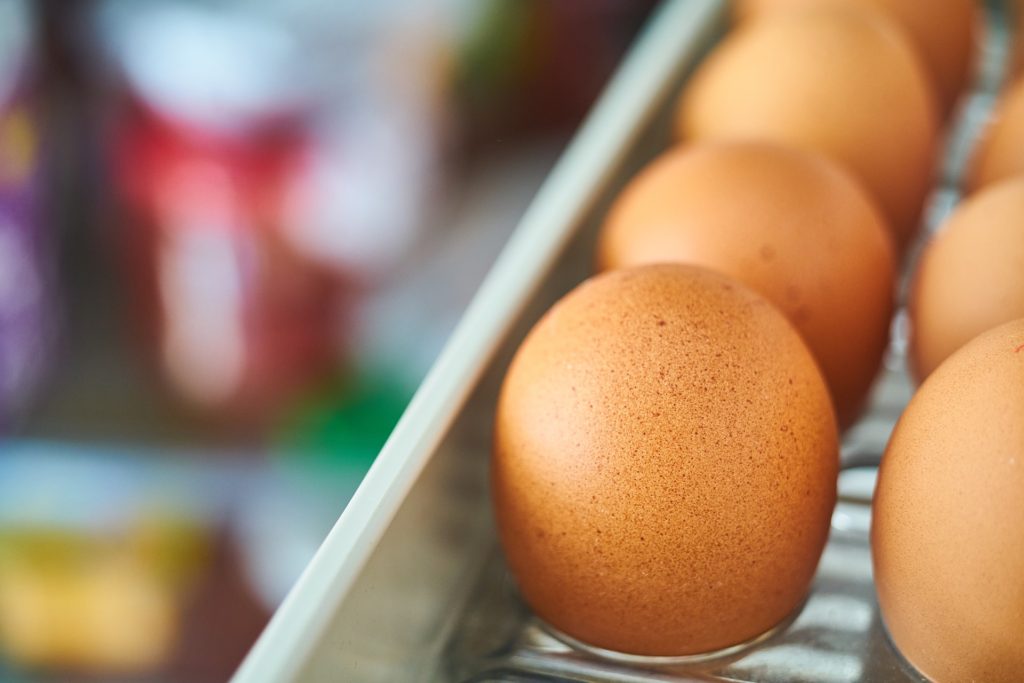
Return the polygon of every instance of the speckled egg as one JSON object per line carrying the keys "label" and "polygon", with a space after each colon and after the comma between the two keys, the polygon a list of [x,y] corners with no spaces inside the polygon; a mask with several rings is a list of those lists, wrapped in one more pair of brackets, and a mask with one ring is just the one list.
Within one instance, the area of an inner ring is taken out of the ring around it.
{"label": "speckled egg", "polygon": [[688,141],[722,139],[771,141],[822,153],[846,168],[872,194],[887,217],[898,245],[906,245],[918,228],[920,211],[930,184],[936,147],[938,115],[934,95],[918,56],[900,30],[876,12],[832,4],[804,11],[784,12],[760,21],[746,22],[728,35],[705,60],[683,91],[677,111],[676,126],[678,138]]}
{"label": "speckled egg", "polygon": [[[832,2],[876,9],[895,22],[908,36],[918,51],[935,87],[942,111],[949,112],[969,81],[975,57],[975,49],[981,9],[977,0],[943,0],[930,2],[919,0],[826,0]],[[738,19],[769,17],[777,12],[798,10],[822,4],[825,0],[739,0],[733,4]]]}
{"label": "speckled egg", "polygon": [[622,192],[606,219],[599,242],[599,266],[607,268],[671,261],[696,264],[727,274],[767,297],[793,322],[818,360],[832,393],[841,427],[850,426],[860,413],[879,367],[886,346],[893,305],[895,266],[894,248],[883,217],[861,187],[842,169],[821,155],[765,143],[731,142],[698,144],[669,150],[644,169]]}
{"label": "speckled egg", "polygon": [[610,272],[586,281],[558,302],[533,328],[514,357],[502,387],[496,415],[492,469],[492,489],[498,529],[508,564],[527,602],[540,617],[559,630],[590,645],[638,655],[682,655],[711,651],[746,641],[772,628],[797,608],[806,595],[827,536],[836,494],[837,430],[825,382],[802,338],[769,302],[726,276],[685,265],[654,265]]}
{"label": "speckled egg", "polygon": [[1008,683],[1020,681],[1024,666],[1024,319],[1005,324],[975,339],[945,361],[919,389],[899,421],[883,458],[874,502],[872,538],[876,585],[884,622],[901,653],[928,678],[939,683]]}

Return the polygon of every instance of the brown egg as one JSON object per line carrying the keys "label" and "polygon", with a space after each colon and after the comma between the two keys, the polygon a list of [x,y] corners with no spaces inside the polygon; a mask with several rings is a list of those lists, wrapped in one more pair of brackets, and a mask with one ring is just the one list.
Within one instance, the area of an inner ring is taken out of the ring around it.
{"label": "brown egg", "polygon": [[702,64],[683,93],[677,112],[677,133],[684,140],[721,139],[747,139],[773,141],[820,152],[843,165],[871,192],[888,218],[898,243],[904,246],[914,233],[932,173],[937,128],[934,97],[916,54],[896,28],[877,13],[832,5],[814,10],[782,13],[766,20],[746,23],[732,32]]}
{"label": "brown egg", "polygon": [[639,655],[682,655],[708,651],[743,642],[773,627],[796,609],[806,595],[828,531],[834,501],[838,459],[836,427],[824,381],[803,341],[781,314],[763,298],[722,275],[684,265],[656,265],[610,272],[585,282],[556,304],[530,332],[511,364],[498,402],[491,480],[498,527],[508,563],[525,598],[539,616],[568,635],[595,646]]}
{"label": "brown egg", "polygon": [[986,185],[1024,173],[1024,77],[1010,87],[1003,95],[994,113],[994,118],[983,134],[973,161],[967,184],[970,191],[975,191]]}
{"label": "brown egg", "polygon": [[832,162],[809,152],[763,143],[709,143],[668,151],[639,174],[619,197],[604,225],[599,244],[599,265],[604,269],[659,262],[688,262],[722,272],[755,289],[781,309],[803,336],[822,368],[834,400],[841,427],[849,426],[861,411],[887,345],[894,290],[894,253],[884,220],[860,186]]}
{"label": "brown egg", "polygon": [[959,205],[945,225],[923,252],[911,291],[910,310],[912,327],[911,358],[916,377],[923,379],[948,356],[977,335],[998,325],[1024,316],[1024,176],[993,185]]}
{"label": "brown egg", "polygon": [[1020,681],[1024,666],[1024,320],[1017,320],[978,337],[943,363],[919,389],[898,423],[882,461],[874,504],[872,536],[876,586],[885,624],[902,654],[931,681],[1007,683]]}
{"label": "brown egg", "polygon": [[[974,59],[976,33],[979,21],[979,14],[976,0],[942,0],[938,1],[906,0],[830,0],[836,2],[877,9],[894,21],[904,30],[918,51],[935,89],[943,112],[948,114],[969,81]],[[776,12],[819,6],[824,0],[738,0],[733,7],[738,19],[768,16]]]}

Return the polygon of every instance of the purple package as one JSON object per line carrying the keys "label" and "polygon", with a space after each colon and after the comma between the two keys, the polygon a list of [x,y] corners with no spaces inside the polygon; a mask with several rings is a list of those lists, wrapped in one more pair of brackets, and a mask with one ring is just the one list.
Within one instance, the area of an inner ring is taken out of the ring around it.
{"label": "purple package", "polygon": [[55,336],[54,291],[55,261],[42,210],[42,166],[40,117],[32,97],[35,27],[32,5],[24,0],[0,0],[0,433],[8,431],[38,386],[53,354]]}
{"label": "purple package", "polygon": [[6,430],[30,397],[41,379],[52,355],[54,335],[54,317],[52,295],[53,265],[40,204],[40,157],[37,119],[26,98],[14,98],[0,108],[0,431]]}

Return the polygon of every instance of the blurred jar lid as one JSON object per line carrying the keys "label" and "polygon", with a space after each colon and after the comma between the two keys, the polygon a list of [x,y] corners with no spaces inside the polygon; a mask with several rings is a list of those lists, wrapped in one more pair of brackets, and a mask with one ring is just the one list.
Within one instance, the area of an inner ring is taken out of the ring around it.
{"label": "blurred jar lid", "polygon": [[29,4],[26,0],[0,0],[0,105],[4,104],[12,94],[28,67],[34,26]]}

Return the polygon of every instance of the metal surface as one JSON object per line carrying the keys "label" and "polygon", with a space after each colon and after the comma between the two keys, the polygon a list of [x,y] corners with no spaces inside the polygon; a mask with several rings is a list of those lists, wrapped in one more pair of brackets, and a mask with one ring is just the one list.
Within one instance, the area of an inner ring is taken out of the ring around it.
{"label": "metal surface", "polygon": [[[438,679],[470,682],[497,681],[666,682],[686,681],[862,683],[917,683],[926,680],[903,659],[890,640],[880,616],[873,583],[870,541],[871,500],[878,464],[895,423],[914,390],[906,369],[907,319],[902,307],[893,324],[893,337],[884,372],[879,379],[868,411],[844,437],[839,493],[840,499],[833,516],[831,532],[808,599],[786,621],[749,643],[711,655],[680,659],[635,657],[596,649],[557,633],[532,615],[520,598],[502,560],[499,547],[493,545],[445,651]],[[938,228],[961,197],[960,183],[1002,83],[1009,40],[1004,3],[988,3],[988,18],[973,91],[963,102],[947,133],[945,152],[936,171],[936,186],[924,215],[922,235],[906,262],[905,274],[910,271],[925,240]]]}
{"label": "metal surface", "polygon": [[[810,595],[798,611],[776,629],[744,647],[713,657],[681,663],[597,651],[577,643],[567,644],[533,616],[519,597],[491,535],[480,552],[486,559],[478,571],[471,592],[458,613],[434,680],[452,681],[579,681],[607,683],[619,681],[745,681],[767,683],[804,681],[824,683],[909,683],[924,680],[905,663],[890,643],[879,617],[873,586],[869,538],[871,502],[878,462],[892,428],[913,390],[900,353],[892,353],[876,387],[870,409],[856,427],[847,434],[843,444],[844,469],[839,481],[839,502],[832,518],[832,529]],[[481,459],[486,458],[489,447],[482,432],[476,444]],[[902,348],[901,329],[898,325],[894,347]]]}

